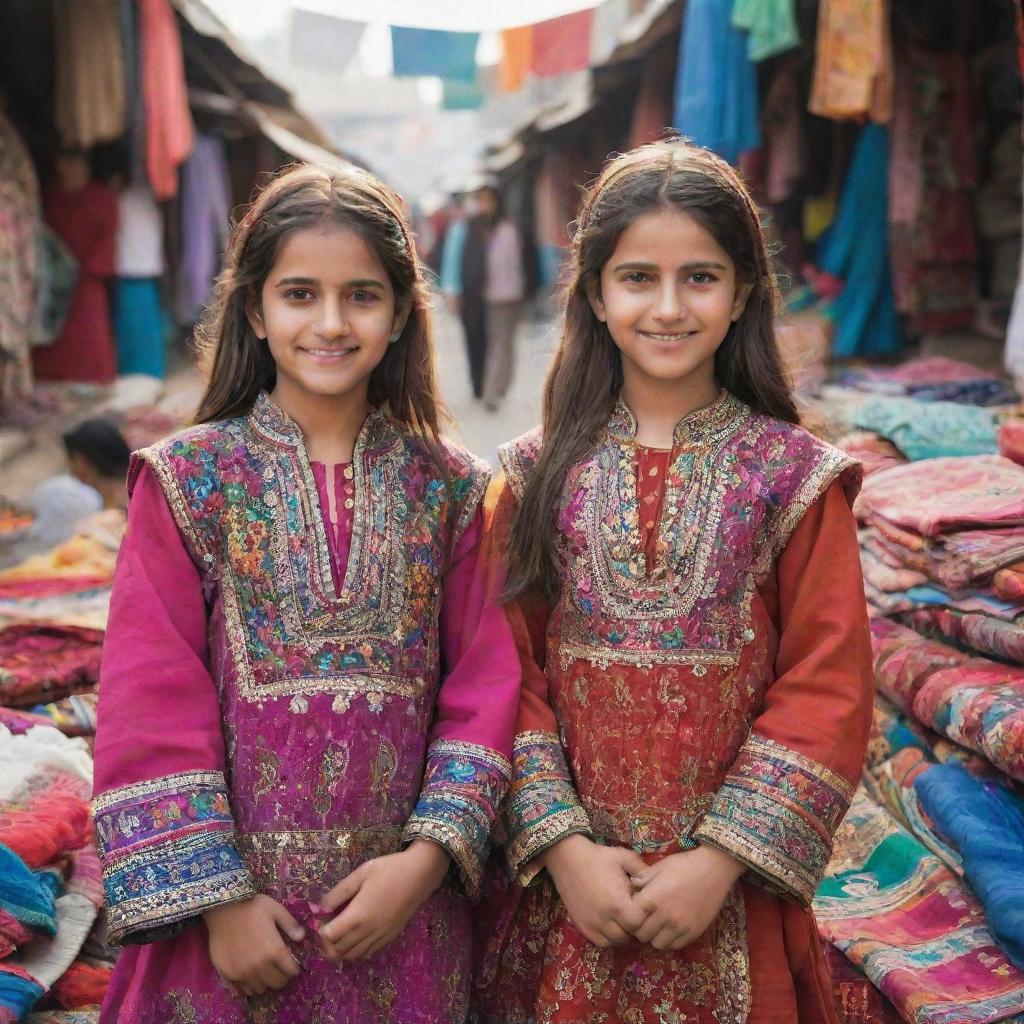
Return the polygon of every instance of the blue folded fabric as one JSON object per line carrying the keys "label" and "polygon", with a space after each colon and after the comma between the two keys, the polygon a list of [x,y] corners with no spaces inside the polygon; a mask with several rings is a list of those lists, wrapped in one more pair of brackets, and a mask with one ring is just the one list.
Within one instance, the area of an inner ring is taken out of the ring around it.
{"label": "blue folded fabric", "polygon": [[55,901],[62,888],[61,876],[53,870],[34,871],[26,865],[22,858],[5,845],[0,844],[0,907],[17,920],[36,931],[48,935],[56,934],[56,918]]}
{"label": "blue folded fabric", "polygon": [[916,779],[914,784],[920,803],[937,828],[961,853],[966,879],[984,908],[992,934],[1007,956],[1016,966],[1024,968],[1024,802],[996,781],[980,779],[970,774],[959,763],[949,762],[931,768]]}

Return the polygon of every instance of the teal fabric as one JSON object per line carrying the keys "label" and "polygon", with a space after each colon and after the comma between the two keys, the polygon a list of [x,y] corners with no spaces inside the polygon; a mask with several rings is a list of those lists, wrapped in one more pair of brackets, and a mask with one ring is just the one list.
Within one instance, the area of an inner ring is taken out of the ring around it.
{"label": "teal fabric", "polygon": [[876,433],[894,443],[910,461],[916,461],[945,456],[967,456],[997,453],[997,431],[995,415],[990,409],[950,402],[921,402],[907,398],[880,397],[868,400],[858,407],[853,418],[853,426]]}
{"label": "teal fabric", "polygon": [[844,280],[843,290],[827,312],[836,325],[832,346],[832,356],[839,358],[891,354],[901,348],[901,333],[896,313],[889,256],[888,212],[889,139],[887,129],[871,123],[861,130],[842,191],[835,221],[823,237],[819,247],[818,260],[821,269]]}
{"label": "teal fabric", "polygon": [[759,62],[782,53],[799,45],[800,37],[795,17],[794,0],[734,0],[732,15],[732,26],[748,31],[748,55],[752,61]]}
{"label": "teal fabric", "polygon": [[458,32],[391,26],[393,58],[393,72],[396,77],[434,76],[471,83],[475,81],[477,76],[476,53],[479,37],[478,32]]}
{"label": "teal fabric", "polygon": [[117,346],[119,374],[145,374],[162,379],[165,375],[165,317],[161,302],[159,280],[155,278],[119,278],[116,284],[113,319]]}

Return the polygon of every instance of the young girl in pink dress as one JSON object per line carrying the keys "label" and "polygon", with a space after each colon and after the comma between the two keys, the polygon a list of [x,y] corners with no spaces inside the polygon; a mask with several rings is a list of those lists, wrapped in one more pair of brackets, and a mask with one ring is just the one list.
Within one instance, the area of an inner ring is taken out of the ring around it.
{"label": "young girl in pink dress", "polygon": [[482,520],[488,468],[441,436],[424,283],[400,199],[366,172],[290,169],[265,187],[235,231],[204,334],[213,367],[195,426],[133,456],[129,526],[115,581],[104,659],[95,758],[95,808],[112,940],[125,944],[100,1019],[134,1024],[279,1022],[283,1024],[460,1021],[466,1014],[469,944],[468,902],[477,893],[493,820],[506,789],[521,670],[505,615],[488,598],[496,589]]}
{"label": "young girl in pink dress", "polygon": [[660,143],[610,161],[582,204],[561,340],[545,386],[543,427],[504,447],[505,488],[495,507],[493,533],[509,536],[511,618],[520,641],[525,677],[508,810],[508,860],[516,882],[484,905],[484,952],[478,974],[479,1020],[496,1024],[838,1024],[810,904],[861,770],[871,712],[871,659],[855,524],[849,504],[860,482],[855,462],[801,428],[775,345],[776,287],[757,210],[739,176],[713,153],[682,143]]}

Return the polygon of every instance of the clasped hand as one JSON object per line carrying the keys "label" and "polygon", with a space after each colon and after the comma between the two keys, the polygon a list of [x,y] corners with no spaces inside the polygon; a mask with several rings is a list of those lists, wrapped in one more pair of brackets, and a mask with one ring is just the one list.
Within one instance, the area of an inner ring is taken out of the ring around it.
{"label": "clasped hand", "polygon": [[[418,838],[406,850],[365,862],[324,895],[318,910],[335,916],[317,930],[326,957],[336,961],[350,961],[373,955],[397,937],[423,902],[440,886],[451,860],[442,847]],[[286,940],[299,944],[306,935],[302,926],[283,905],[266,895],[259,895],[209,910],[204,915],[209,934],[209,952],[216,971],[226,983],[246,997],[260,996],[282,988],[302,971]]]}
{"label": "clasped hand", "polygon": [[635,940],[659,950],[683,948],[701,935],[716,917],[745,866],[719,849],[707,846],[669,856],[649,867],[633,849],[601,846],[580,835],[573,835],[553,846],[542,857],[573,924],[589,942],[603,948]]}

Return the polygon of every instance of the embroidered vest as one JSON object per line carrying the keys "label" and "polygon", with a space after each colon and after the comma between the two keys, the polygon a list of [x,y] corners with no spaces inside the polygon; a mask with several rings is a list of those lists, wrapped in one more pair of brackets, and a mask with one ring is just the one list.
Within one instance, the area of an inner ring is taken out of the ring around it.
{"label": "embroidered vest", "polygon": [[[562,590],[548,621],[546,670],[552,701],[576,787],[596,834],[653,853],[688,841],[743,742],[773,672],[774,650],[753,613],[755,587],[767,577],[803,514],[839,475],[855,489],[859,477],[853,460],[801,428],[758,413],[725,391],[718,400],[678,423],[667,471],[656,556],[649,572],[640,521],[634,450],[635,418],[621,401],[593,451],[570,470],[557,511],[557,552]],[[505,447],[500,454],[511,488],[519,497],[540,450],[541,438],[536,431]]]}
{"label": "embroidered vest", "polygon": [[438,667],[437,626],[441,578],[446,557],[474,515],[488,482],[489,468],[449,443],[443,446],[450,486],[439,477],[420,441],[400,430],[381,410],[371,414],[359,434],[353,456],[355,494],[350,552],[342,588],[335,594],[326,535],[315,484],[298,427],[263,394],[249,416],[191,428],[137,454],[157,474],[181,532],[209,582],[219,580],[232,662],[242,697],[252,701],[311,693],[335,692],[339,708],[360,692],[373,704],[388,694],[418,696],[437,679]]}

